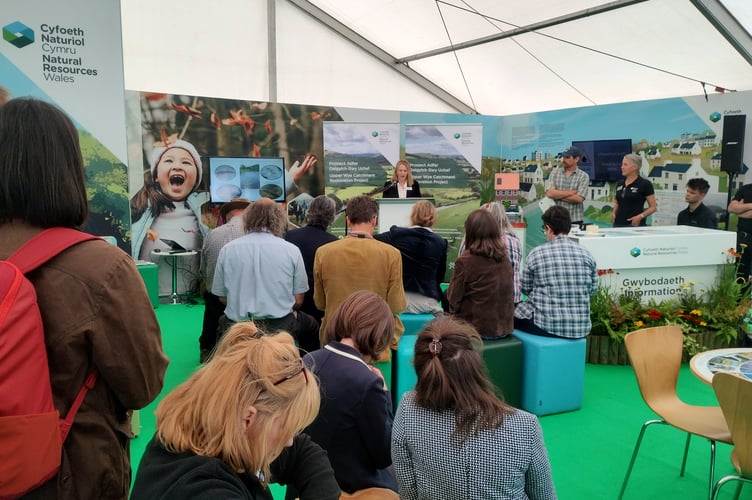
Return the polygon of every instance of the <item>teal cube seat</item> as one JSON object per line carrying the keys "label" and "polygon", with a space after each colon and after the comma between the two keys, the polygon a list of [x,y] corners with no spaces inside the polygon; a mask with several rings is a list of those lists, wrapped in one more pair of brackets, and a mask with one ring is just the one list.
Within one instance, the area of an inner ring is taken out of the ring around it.
{"label": "teal cube seat", "polygon": [[432,314],[415,314],[401,313],[399,317],[405,328],[403,336],[416,335],[431,321],[436,317]]}
{"label": "teal cube seat", "polygon": [[392,352],[392,385],[391,385],[394,408],[396,408],[400,401],[403,393],[414,389],[417,382],[417,375],[414,368],[413,360],[417,335],[406,335],[401,338],[397,350]]}
{"label": "teal cube seat", "polygon": [[523,377],[521,405],[523,409],[539,416],[576,410],[581,407],[583,396],[586,349],[586,339],[568,339],[537,336],[516,329],[512,335],[522,342],[523,354]]}
{"label": "teal cube seat", "polygon": [[151,262],[141,261],[137,261],[137,269],[143,280],[150,300],[153,307],[156,308],[159,306],[159,290],[158,265]]}
{"label": "teal cube seat", "polygon": [[492,383],[499,389],[504,399],[509,405],[519,408],[521,403],[523,368],[523,346],[521,341],[511,336],[502,339],[490,340],[484,340],[483,359]]}

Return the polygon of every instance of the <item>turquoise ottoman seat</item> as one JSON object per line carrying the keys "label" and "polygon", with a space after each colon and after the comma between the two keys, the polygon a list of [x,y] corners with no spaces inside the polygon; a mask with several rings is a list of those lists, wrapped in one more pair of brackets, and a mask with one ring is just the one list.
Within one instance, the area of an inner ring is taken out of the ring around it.
{"label": "turquoise ottoman seat", "polygon": [[539,416],[576,410],[582,406],[584,382],[586,342],[585,338],[573,340],[538,336],[515,330],[512,335],[522,342],[523,354],[523,376],[521,404],[523,409]]}

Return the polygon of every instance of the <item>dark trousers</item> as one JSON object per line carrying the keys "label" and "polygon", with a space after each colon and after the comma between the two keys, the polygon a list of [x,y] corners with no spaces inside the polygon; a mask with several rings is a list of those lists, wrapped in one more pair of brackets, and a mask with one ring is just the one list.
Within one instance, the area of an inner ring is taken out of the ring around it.
{"label": "dark trousers", "polygon": [[[319,337],[319,325],[315,318],[301,311],[296,311],[280,318],[275,318],[253,319],[254,324],[264,333],[271,334],[281,331],[285,331],[291,334],[295,339],[300,350],[304,353],[311,352],[320,348]],[[235,323],[223,314],[219,321],[219,330],[223,333]]]}
{"label": "dark trousers", "polygon": [[205,306],[204,310],[202,332],[199,338],[200,349],[209,351],[213,350],[219,337],[221,332],[218,331],[219,318],[224,314],[225,305],[221,302],[217,296],[205,290],[203,295]]}
{"label": "dark trousers", "polygon": [[532,319],[523,319],[515,317],[514,320],[514,328],[525,332],[531,334],[545,337],[556,338],[565,338],[550,333],[542,329],[536,325]]}

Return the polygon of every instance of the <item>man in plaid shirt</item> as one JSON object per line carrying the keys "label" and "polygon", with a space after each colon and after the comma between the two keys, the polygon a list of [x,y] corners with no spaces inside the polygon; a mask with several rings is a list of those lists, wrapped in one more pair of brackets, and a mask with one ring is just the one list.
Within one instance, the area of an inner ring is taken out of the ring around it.
{"label": "man in plaid shirt", "polygon": [[515,328],[532,334],[573,339],[586,336],[591,330],[590,309],[590,296],[595,293],[597,286],[597,275],[595,259],[589,251],[575,243],[567,236],[571,226],[570,213],[562,206],[552,206],[542,216],[547,243],[537,247],[527,257],[521,280],[521,291],[527,295],[527,300],[519,303],[515,311]]}
{"label": "man in plaid shirt", "polygon": [[582,151],[576,147],[571,147],[561,153],[562,165],[554,169],[551,173],[546,184],[546,196],[555,201],[556,205],[567,209],[573,224],[579,225],[583,223],[583,203],[587,196],[590,180],[589,175],[577,166],[583,155]]}

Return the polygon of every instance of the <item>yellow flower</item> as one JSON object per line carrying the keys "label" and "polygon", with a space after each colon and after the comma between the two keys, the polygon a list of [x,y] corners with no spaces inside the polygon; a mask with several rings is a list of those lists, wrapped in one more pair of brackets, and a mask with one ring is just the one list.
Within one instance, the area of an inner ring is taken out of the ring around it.
{"label": "yellow flower", "polygon": [[700,326],[707,326],[707,323],[703,321],[701,321],[700,324]]}
{"label": "yellow flower", "polygon": [[635,320],[634,325],[635,327],[640,328],[644,326],[644,322],[640,320],[636,321]]}
{"label": "yellow flower", "polygon": [[698,316],[702,316],[702,312],[701,311],[697,309],[694,309],[690,311],[690,314],[693,315]]}

